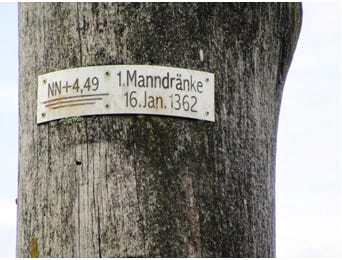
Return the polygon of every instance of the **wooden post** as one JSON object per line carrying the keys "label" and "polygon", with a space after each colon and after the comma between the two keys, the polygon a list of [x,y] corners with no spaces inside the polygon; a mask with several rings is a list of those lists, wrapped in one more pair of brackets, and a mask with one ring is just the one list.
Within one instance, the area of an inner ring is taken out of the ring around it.
{"label": "wooden post", "polygon": [[[301,5],[296,3],[31,3],[19,3],[20,50],[20,152],[18,210],[17,257],[158,257],[275,257],[275,161],[277,125],[283,87],[301,27]],[[149,64],[207,71],[215,74],[216,122],[173,117],[144,115],[123,115],[72,117],[37,125],[36,120],[38,75],[69,68],[109,64]]]}

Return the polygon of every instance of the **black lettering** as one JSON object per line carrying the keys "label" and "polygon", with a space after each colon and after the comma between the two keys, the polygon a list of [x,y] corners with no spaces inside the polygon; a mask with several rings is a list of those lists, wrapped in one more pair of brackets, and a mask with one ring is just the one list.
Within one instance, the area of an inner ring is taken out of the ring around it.
{"label": "black lettering", "polygon": [[183,82],[183,90],[186,90],[186,88],[189,92],[190,91],[189,87],[190,85],[190,81],[188,79],[184,79]]}
{"label": "black lettering", "polygon": [[148,99],[149,99],[148,104],[147,104],[149,108],[154,108],[155,107],[155,103],[154,98],[153,96],[149,96]]}
{"label": "black lettering", "polygon": [[68,93],[68,89],[71,88],[71,84],[70,86],[66,80],[66,82],[65,86],[62,87],[65,89],[66,93]]}
{"label": "black lettering", "polygon": [[196,81],[193,81],[192,78],[192,74],[190,77],[190,82],[191,82],[190,86],[190,90],[188,91],[192,91],[196,92],[196,88],[195,87]]}
{"label": "black lettering", "polygon": [[50,84],[49,82],[48,85],[48,97],[50,97],[50,93],[52,97],[55,96],[54,89],[54,83]]}
{"label": "black lettering", "polygon": [[182,80],[180,78],[176,78],[176,89],[180,91],[182,90]]}
{"label": "black lettering", "polygon": [[169,72],[167,72],[167,76],[163,77],[162,81],[162,85],[164,89],[168,89],[169,87]]}
{"label": "black lettering", "polygon": [[127,70],[127,88],[129,85],[131,81],[135,87],[136,86],[137,80],[137,74],[136,70],[134,70],[132,75],[131,75],[129,70]]}
{"label": "black lettering", "polygon": [[138,78],[139,78],[138,81],[138,86],[141,87],[145,87],[145,77],[143,75],[139,75]]}
{"label": "black lettering", "polygon": [[197,89],[198,93],[203,93],[202,87],[203,89],[203,84],[200,80],[197,84]]}
{"label": "black lettering", "polygon": [[176,79],[173,77],[171,77],[170,80],[170,86],[171,90],[173,86],[173,81]]}
{"label": "black lettering", "polygon": [[144,103],[143,108],[145,108],[147,103],[147,94],[145,90],[144,95]]}
{"label": "black lettering", "polygon": [[60,96],[62,92],[61,80],[60,82],[59,80],[59,84],[56,82],[52,83],[54,84],[54,87],[55,95],[57,95],[57,91]]}
{"label": "black lettering", "polygon": [[197,103],[197,98],[195,96],[191,96],[191,98],[193,101],[193,103],[190,110],[192,112],[197,112],[197,110],[195,110],[195,106]]}
{"label": "black lettering", "polygon": [[[155,76],[154,79],[155,83],[154,81],[154,88],[157,88],[157,85],[160,89],[161,85],[161,77],[159,76]],[[158,85],[157,83],[158,80]]]}
{"label": "black lettering", "polygon": [[163,99],[160,95],[159,97],[156,97],[156,107],[159,108],[163,108]]}
{"label": "black lettering", "polygon": [[153,77],[151,75],[147,75],[149,76],[146,76],[146,87],[154,88],[153,87]]}

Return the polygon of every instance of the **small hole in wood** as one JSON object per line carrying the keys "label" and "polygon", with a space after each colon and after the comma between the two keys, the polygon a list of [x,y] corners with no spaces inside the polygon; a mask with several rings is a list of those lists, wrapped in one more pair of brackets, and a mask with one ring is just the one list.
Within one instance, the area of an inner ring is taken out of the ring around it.
{"label": "small hole in wood", "polygon": [[82,164],[81,161],[76,160],[76,165],[81,165]]}

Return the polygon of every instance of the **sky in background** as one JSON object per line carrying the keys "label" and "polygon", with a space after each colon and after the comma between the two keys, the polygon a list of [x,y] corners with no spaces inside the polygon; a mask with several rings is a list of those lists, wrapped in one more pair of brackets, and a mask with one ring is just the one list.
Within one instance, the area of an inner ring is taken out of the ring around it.
{"label": "sky in background", "polygon": [[276,185],[277,212],[277,255],[282,256],[296,257],[302,256],[315,257],[341,256],[341,130],[341,3],[326,3],[303,3],[303,26],[292,65],[289,72],[284,90],[278,132]]}
{"label": "sky in background", "polygon": [[[278,133],[276,184],[277,216],[276,227],[277,257],[340,257],[341,251],[341,122],[341,3],[303,3],[304,13],[302,31],[284,89]],[[17,195],[18,153],[18,69],[17,3],[1,3],[0,8],[0,163],[0,257],[15,257],[16,219],[16,208],[15,199]]]}

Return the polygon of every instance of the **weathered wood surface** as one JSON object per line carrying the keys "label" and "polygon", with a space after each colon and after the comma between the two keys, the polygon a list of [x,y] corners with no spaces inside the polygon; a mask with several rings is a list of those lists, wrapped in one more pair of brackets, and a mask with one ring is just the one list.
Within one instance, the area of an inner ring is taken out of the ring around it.
{"label": "weathered wood surface", "polygon": [[[275,161],[277,124],[284,82],[296,44],[301,24],[301,5],[296,3],[255,3],[251,4],[231,3],[147,3],[118,4],[112,3],[19,3],[20,49],[20,152],[18,210],[17,257],[99,257],[144,256],[270,257],[275,255]],[[106,64],[152,64],[202,70],[215,73],[216,111],[216,122],[157,116],[128,115],[94,116],[63,119],[36,125],[37,76],[49,72],[68,68]]]}

